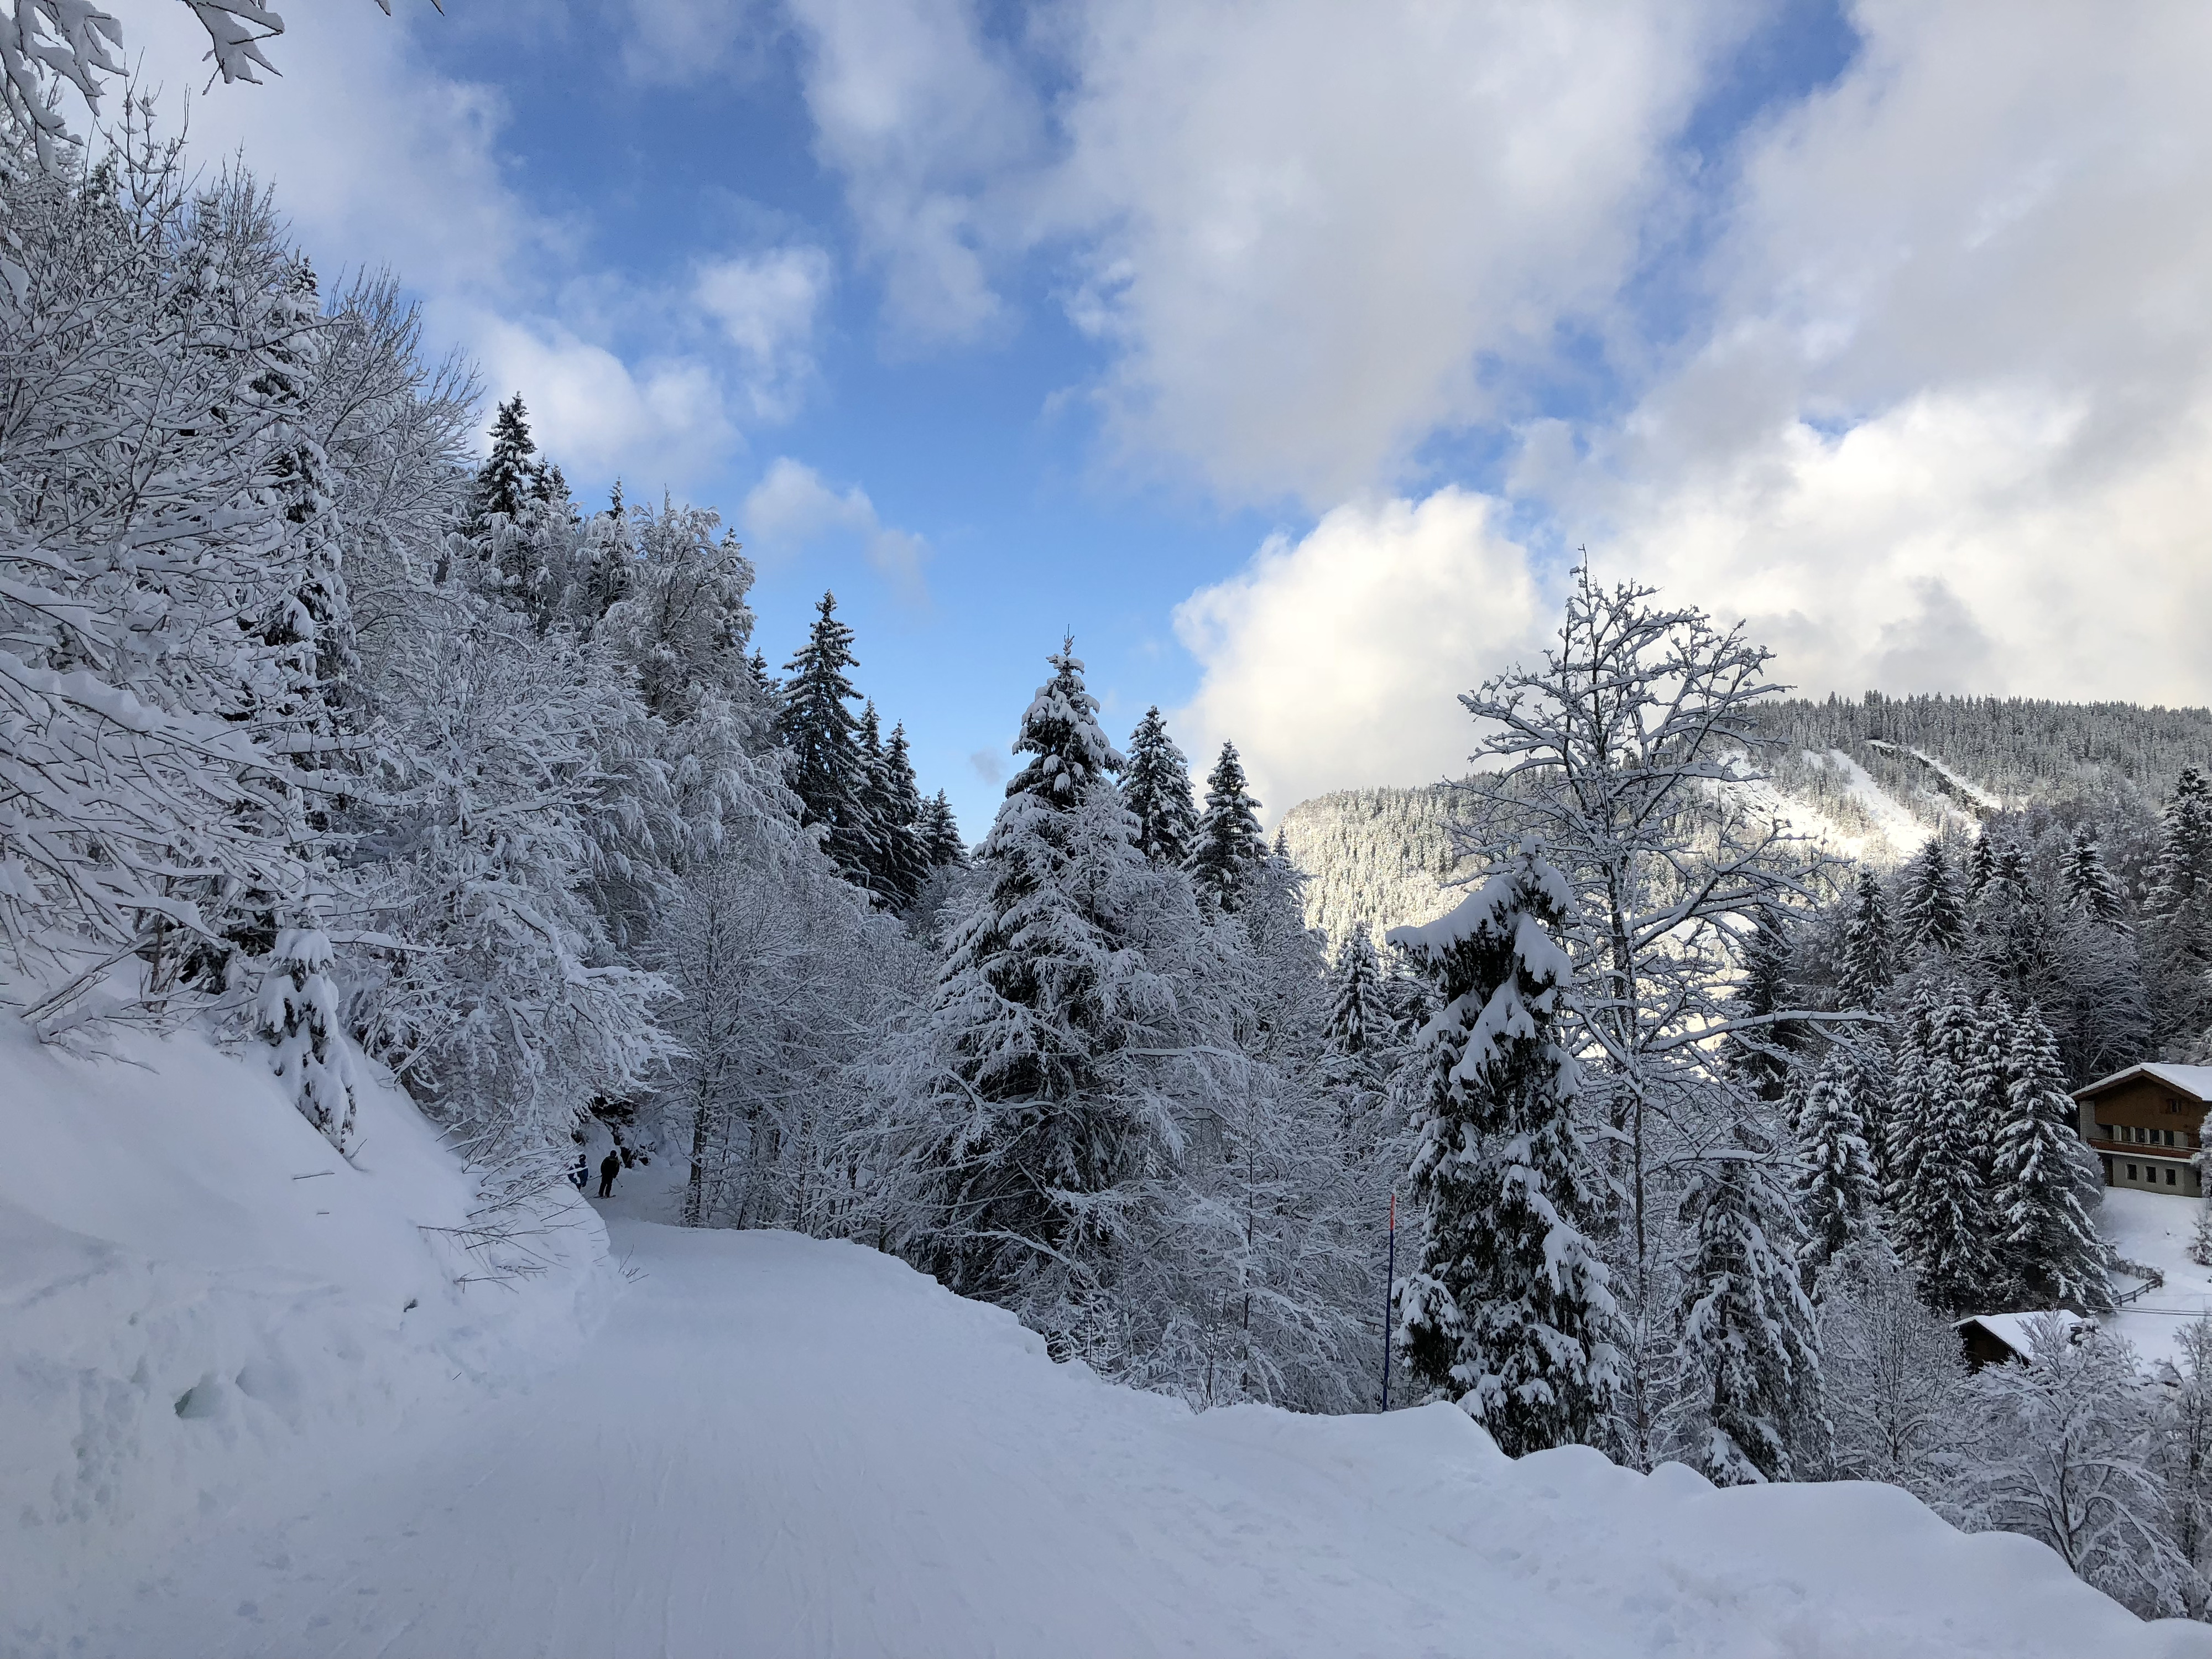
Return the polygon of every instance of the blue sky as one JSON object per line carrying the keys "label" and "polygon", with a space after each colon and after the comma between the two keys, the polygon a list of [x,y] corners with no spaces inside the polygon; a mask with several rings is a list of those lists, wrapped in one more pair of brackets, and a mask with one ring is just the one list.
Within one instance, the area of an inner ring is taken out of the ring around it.
{"label": "blue sky", "polygon": [[580,496],[670,490],[721,509],[758,558],[761,643],[780,662],[826,586],[859,632],[861,686],[911,731],[925,787],[948,788],[971,836],[986,823],[1015,719],[1068,627],[1119,736],[1157,701],[1200,766],[1224,736],[1244,746],[1271,809],[1323,788],[1439,776],[1472,745],[1453,696],[1540,641],[1568,548],[1752,626],[1808,690],[1977,690],[2204,701],[2211,388],[2203,220],[2212,146],[2193,93],[2212,57],[2203,12],[2143,7],[2113,22],[1972,6],[1777,4],[1404,7],[1212,3],[976,6],[957,0],[543,0],[294,6],[270,85],[197,90],[188,15],[147,0],[117,9],[204,156],[240,148],[323,265],[387,262],[422,295],[432,335],[477,358],[496,394],[519,389]]}

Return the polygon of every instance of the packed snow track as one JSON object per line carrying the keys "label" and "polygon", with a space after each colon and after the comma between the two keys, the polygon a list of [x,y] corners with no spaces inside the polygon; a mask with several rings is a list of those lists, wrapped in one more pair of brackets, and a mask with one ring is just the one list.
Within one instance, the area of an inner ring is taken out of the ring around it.
{"label": "packed snow track", "polygon": [[156,1656],[852,1656],[2207,1653],[2203,1626],[2142,1626],[2023,1539],[1955,1534],[1899,1491],[1861,1486],[1717,1492],[1678,1468],[1646,1480],[1573,1449],[1509,1463],[1452,1407],[1324,1421],[1246,1407],[1200,1415],[1051,1363],[1016,1323],[863,1248],[768,1232],[698,1232],[617,1221],[612,1243],[633,1279],[588,1352],[515,1395],[416,1425],[370,1468],[356,1463],[213,1520],[160,1562],[119,1567],[97,1616],[53,1639],[53,1651]]}

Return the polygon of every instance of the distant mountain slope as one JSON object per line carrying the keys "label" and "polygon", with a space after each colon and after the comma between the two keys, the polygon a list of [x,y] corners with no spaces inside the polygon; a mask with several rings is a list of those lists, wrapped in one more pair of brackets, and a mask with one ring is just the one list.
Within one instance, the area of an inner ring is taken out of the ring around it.
{"label": "distant mountain slope", "polygon": [[[2154,805],[2167,794],[2185,765],[2212,768],[2212,710],[1981,698],[1869,696],[1862,702],[1792,700],[1769,705],[1760,723],[1779,745],[1769,761],[1776,805],[1790,823],[1842,854],[1886,867],[1900,861],[1942,824],[1966,830],[1993,811],[2101,797],[2137,797]],[[1332,793],[1295,805],[1280,823],[1292,860],[1308,874],[1307,920],[1337,941],[1362,921],[1378,929],[1431,918],[1444,907],[1447,884],[1467,872],[1454,859],[1452,831],[1465,812],[1449,784],[1374,787]]]}

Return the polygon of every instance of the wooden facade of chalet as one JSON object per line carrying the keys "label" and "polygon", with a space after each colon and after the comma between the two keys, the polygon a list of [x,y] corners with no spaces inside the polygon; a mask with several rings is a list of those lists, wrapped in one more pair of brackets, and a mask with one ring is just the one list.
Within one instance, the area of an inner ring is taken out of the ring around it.
{"label": "wooden facade of chalet", "polygon": [[2157,1191],[2179,1196],[2199,1196],[2203,1189],[2193,1160],[2203,1142],[2205,1116],[2212,1105],[2212,1066],[2146,1063],[2135,1066],[2097,1081],[2075,1092],[2080,1135],[2100,1159],[2106,1186]]}

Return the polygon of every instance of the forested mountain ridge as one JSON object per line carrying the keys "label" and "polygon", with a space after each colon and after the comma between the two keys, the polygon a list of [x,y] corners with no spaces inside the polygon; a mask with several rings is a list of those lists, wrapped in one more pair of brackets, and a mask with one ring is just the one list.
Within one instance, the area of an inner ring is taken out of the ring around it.
{"label": "forested mountain ridge", "polygon": [[[2159,807],[2186,767],[2212,768],[2212,710],[1985,697],[1890,697],[1870,692],[1863,700],[1778,700],[1759,711],[1758,724],[1777,745],[1764,762],[1784,817],[1833,851],[1887,871],[1905,861],[1931,833],[1966,836],[1995,814],[2043,809],[2068,818],[2087,811],[2140,828],[2142,841],[2107,848],[2123,876],[2136,874]],[[1363,921],[1376,930],[1428,919],[1444,908],[1446,889],[1473,869],[1454,852],[1454,831],[1466,811],[1450,783],[1377,787],[1333,792],[1293,805],[1279,823],[1291,860],[1306,876],[1306,920],[1337,942]]]}

